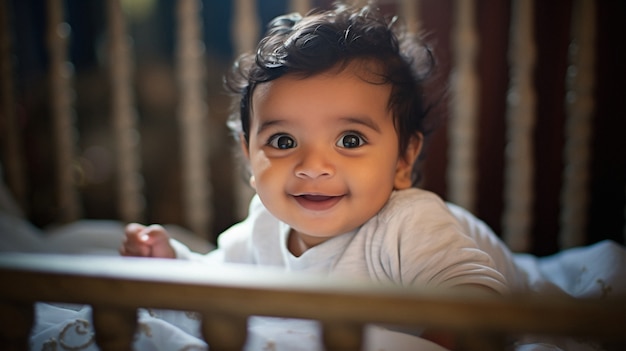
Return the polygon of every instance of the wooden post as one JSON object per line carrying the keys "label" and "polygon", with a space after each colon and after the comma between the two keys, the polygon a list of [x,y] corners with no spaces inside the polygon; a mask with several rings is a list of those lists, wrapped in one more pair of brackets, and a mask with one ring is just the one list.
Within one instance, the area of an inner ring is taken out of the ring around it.
{"label": "wooden post", "polygon": [[34,321],[34,309],[32,303],[15,303],[7,301],[0,301],[0,324],[3,326],[0,330],[0,343],[2,350],[11,351],[24,351],[29,349],[29,337]]}
{"label": "wooden post", "polygon": [[136,125],[137,114],[135,106],[135,97],[132,89],[133,69],[131,50],[127,33],[125,17],[122,11],[120,0],[106,1],[108,19],[109,39],[109,66],[111,83],[112,103],[112,117],[116,139],[118,164],[118,201],[121,219],[126,222],[142,221],[145,203],[142,193],[142,177],[140,173],[140,154],[139,150],[140,134]]}
{"label": "wooden post", "polygon": [[50,100],[53,116],[57,160],[56,164],[57,170],[57,186],[56,191],[58,198],[59,220],[63,222],[70,222],[78,219],[82,215],[79,197],[75,184],[75,150],[78,133],[74,126],[73,93],[72,88],[73,66],[67,59],[69,37],[72,29],[64,19],[63,6],[62,0],[51,0],[47,2],[48,7],[47,12],[47,35],[48,51],[50,59]]}
{"label": "wooden post", "polygon": [[303,17],[311,8],[311,0],[290,0],[289,3],[289,11],[292,12],[296,12],[302,15]]}
{"label": "wooden post", "polygon": [[208,170],[209,160],[209,131],[207,127],[208,109],[206,99],[206,90],[204,86],[205,74],[204,45],[202,40],[201,31],[202,26],[199,15],[202,4],[197,0],[179,0],[177,10],[178,26],[177,67],[178,82],[180,100],[178,108],[178,116],[181,127],[181,138],[184,212],[186,216],[185,221],[193,233],[204,238],[208,238],[212,220],[210,179]]}
{"label": "wooden post", "polygon": [[137,313],[135,309],[131,309],[117,308],[109,306],[93,306],[93,319],[96,343],[102,351],[133,351],[133,340],[137,326]]}
{"label": "wooden post", "polygon": [[416,34],[419,33],[420,27],[420,18],[419,1],[415,0],[402,0],[400,4],[401,6],[401,10],[400,12],[402,15],[406,24],[408,32],[412,34]]}
{"label": "wooden post", "polygon": [[323,340],[326,351],[336,351],[353,350],[355,351],[362,350],[363,344],[363,326],[359,324],[341,323],[323,323]]}
{"label": "wooden post", "polygon": [[2,108],[0,111],[0,129],[3,133],[0,137],[2,141],[4,164],[0,165],[0,178],[5,177],[6,183],[12,191],[12,195],[16,200],[22,211],[27,211],[26,191],[27,183],[24,171],[21,130],[18,125],[15,103],[14,76],[11,23],[9,23],[11,17],[9,13],[10,10],[7,1],[0,1],[0,78],[2,76],[0,104]]}
{"label": "wooden post", "polygon": [[504,193],[503,236],[505,241],[513,251],[522,252],[529,251],[531,243],[529,233],[532,222],[533,186],[533,175],[534,169],[532,139],[536,116],[535,108],[536,102],[533,84],[533,75],[535,63],[535,46],[533,36],[533,14],[534,2],[530,0],[514,0],[512,6],[510,37],[510,45],[508,55],[510,67],[510,81],[507,99],[506,124],[505,178]]}
{"label": "wooden post", "polygon": [[479,85],[476,69],[476,61],[478,49],[478,39],[475,21],[475,4],[473,0],[456,0],[455,16],[452,42],[454,58],[453,69],[450,77],[452,94],[450,113],[449,138],[449,163],[447,174],[450,201],[454,202],[470,211],[474,211],[475,203],[477,163],[476,162],[476,144]]}
{"label": "wooden post", "polygon": [[595,54],[595,2],[591,0],[576,0],[573,5],[571,32],[572,38],[569,49],[570,66],[567,71],[567,91],[565,104],[567,113],[565,135],[563,184],[561,195],[561,205],[559,242],[562,249],[583,245],[585,240],[589,191],[591,137],[593,126],[592,120],[594,112]]}
{"label": "wooden post", "polygon": [[[234,15],[232,20],[231,35],[231,39],[234,44],[235,51],[237,56],[246,53],[255,51],[259,37],[260,21],[256,13],[255,1],[243,0],[236,0],[233,2],[234,10]],[[254,193],[253,189],[247,184],[240,182],[236,182],[235,187],[236,213],[238,218],[246,218],[250,200]]]}
{"label": "wooden post", "polygon": [[202,334],[208,344],[211,351],[218,351],[243,350],[247,339],[247,319],[243,317],[239,317],[234,315],[216,313],[212,311],[203,313],[202,318]]}

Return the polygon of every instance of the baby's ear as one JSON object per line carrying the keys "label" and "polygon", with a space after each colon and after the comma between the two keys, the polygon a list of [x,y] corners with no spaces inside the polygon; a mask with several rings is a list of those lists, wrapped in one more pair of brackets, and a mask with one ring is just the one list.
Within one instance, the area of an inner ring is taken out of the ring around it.
{"label": "baby's ear", "polygon": [[398,158],[394,182],[394,189],[398,190],[410,188],[412,185],[412,172],[413,166],[417,159],[421,151],[423,143],[423,137],[421,133],[418,133],[412,137],[402,155]]}

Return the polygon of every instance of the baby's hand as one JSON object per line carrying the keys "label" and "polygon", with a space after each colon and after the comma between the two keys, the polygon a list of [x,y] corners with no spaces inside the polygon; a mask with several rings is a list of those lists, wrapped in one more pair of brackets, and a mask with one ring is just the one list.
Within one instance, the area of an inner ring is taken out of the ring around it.
{"label": "baby's hand", "polygon": [[169,241],[170,237],[167,231],[161,225],[154,225],[146,226],[136,223],[130,223],[125,228],[125,234],[122,245],[119,250],[120,254],[124,256],[155,257],[162,258],[176,258],[175,252]]}

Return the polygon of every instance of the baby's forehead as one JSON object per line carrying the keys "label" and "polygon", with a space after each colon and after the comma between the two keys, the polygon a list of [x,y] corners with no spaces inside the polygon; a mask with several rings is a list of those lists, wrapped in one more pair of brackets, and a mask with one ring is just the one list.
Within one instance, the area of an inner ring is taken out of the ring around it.
{"label": "baby's forehead", "polygon": [[317,107],[322,107],[328,104],[338,105],[339,100],[343,102],[342,106],[365,106],[369,105],[384,106],[388,105],[392,87],[378,75],[369,71],[358,68],[345,67],[344,69],[333,69],[311,75],[289,74],[268,82],[258,84],[252,94],[250,105],[252,113],[261,106],[278,106],[293,105],[291,101],[298,101],[303,105],[313,106],[309,102],[314,101],[318,103]]}

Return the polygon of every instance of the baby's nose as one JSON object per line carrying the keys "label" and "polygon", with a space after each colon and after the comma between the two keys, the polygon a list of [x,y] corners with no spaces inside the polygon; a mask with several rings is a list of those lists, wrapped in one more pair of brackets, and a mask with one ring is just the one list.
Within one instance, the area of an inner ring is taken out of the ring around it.
{"label": "baby's nose", "polygon": [[294,170],[297,177],[314,179],[320,177],[328,177],[334,175],[335,171],[329,152],[317,149],[307,150],[302,152],[302,156],[299,163]]}

